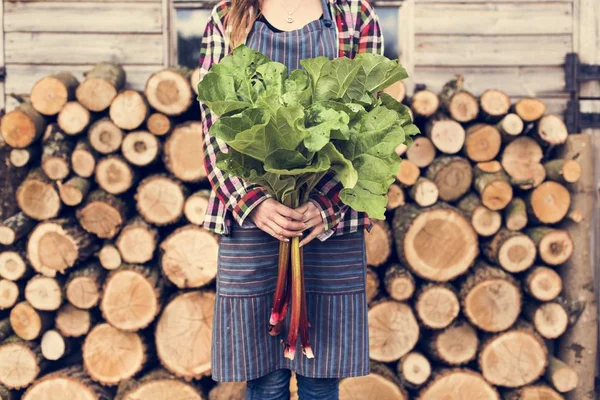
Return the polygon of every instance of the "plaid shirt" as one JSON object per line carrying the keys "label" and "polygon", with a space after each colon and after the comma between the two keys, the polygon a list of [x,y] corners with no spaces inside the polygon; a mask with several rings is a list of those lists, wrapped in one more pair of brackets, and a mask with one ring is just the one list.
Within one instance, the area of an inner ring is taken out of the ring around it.
{"label": "plaid shirt", "polygon": [[[241,225],[253,209],[263,201],[271,197],[261,186],[246,183],[240,179],[216,168],[216,156],[219,150],[227,153],[228,147],[224,142],[210,135],[209,128],[217,117],[204,104],[200,102],[203,137],[204,162],[208,178],[212,188],[203,226],[207,229],[219,234],[228,234],[230,230],[231,216]],[[338,56],[352,58],[359,53],[370,52],[383,54],[383,38],[379,21],[369,0],[328,0],[331,14],[336,23]],[[325,223],[325,232],[318,237],[322,241],[330,236],[354,232],[365,228],[370,229],[370,221],[365,213],[355,211],[340,201],[339,192],[343,187],[333,174],[327,174],[317,185],[310,197],[311,201],[318,207]],[[229,37],[224,26],[224,17],[230,5],[230,0],[222,0],[214,8],[203,35],[199,60],[201,78],[206,74],[213,63],[218,63],[220,59],[231,52]]]}

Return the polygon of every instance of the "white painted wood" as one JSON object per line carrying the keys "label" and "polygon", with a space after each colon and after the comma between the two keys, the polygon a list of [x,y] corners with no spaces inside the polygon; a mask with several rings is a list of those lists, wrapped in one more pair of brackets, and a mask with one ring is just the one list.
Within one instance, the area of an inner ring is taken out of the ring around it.
{"label": "white painted wood", "polygon": [[172,14],[176,11],[171,9],[171,0],[162,0],[161,4],[162,18],[161,24],[161,28],[163,47],[163,65],[166,67],[172,64],[170,57],[170,45],[170,30],[173,25],[171,19]]}
{"label": "white painted wood", "polygon": [[418,66],[414,74],[414,82],[421,84],[425,84],[428,89],[439,92],[444,84],[458,73],[465,77],[465,88],[473,93],[480,94],[486,89],[495,88],[505,91],[509,96],[551,96],[564,95],[565,79],[563,67],[482,67],[460,66]]}
{"label": "white painted wood", "polygon": [[[4,48],[4,24],[3,26],[4,20],[4,1],[0,6],[0,67],[3,67],[5,65]],[[0,81],[0,111],[5,107],[5,87],[4,82]]]}
{"label": "white painted wood", "polygon": [[[78,3],[82,0],[4,0],[5,3],[19,3],[17,2],[25,3],[48,2],[72,3]],[[162,0],[97,0],[97,2],[102,3],[125,3],[123,2],[132,3],[136,3],[140,4],[147,3],[160,3]]]}
{"label": "white painted wood", "polygon": [[466,34],[489,35],[524,34],[567,34],[572,32],[573,26],[572,5],[568,3],[541,1],[533,3],[527,2],[512,2],[508,1],[503,3],[466,3],[462,2],[452,3],[429,3],[417,2],[415,9],[415,20],[414,24],[417,34]]}
{"label": "white painted wood", "polygon": [[572,51],[572,44],[571,35],[541,35],[473,36],[451,35],[417,35],[415,39],[415,64],[435,66],[443,65],[462,66],[476,66],[539,65],[557,66],[564,63],[565,53]]}
{"label": "white painted wood", "polygon": [[414,81],[413,77],[415,64],[414,65],[415,39],[415,17],[414,19],[415,0],[406,0],[399,9],[398,25],[399,45],[399,61],[406,70],[409,76],[409,78],[404,81],[406,87],[407,93],[412,93],[414,88]]}
{"label": "white painted wood", "polygon": [[5,3],[5,32],[18,31],[35,32],[116,32],[160,33],[162,29],[162,14],[161,3],[112,3],[108,5],[102,2],[89,2],[68,3],[41,1],[43,2],[17,3]]}
{"label": "white painted wood", "polygon": [[9,32],[5,35],[5,47],[6,63],[57,64],[94,63],[103,61],[138,64],[163,64],[162,34],[138,34],[132,33],[125,35],[119,34],[73,33],[33,33]]}
{"label": "white painted wood", "polygon": [[[34,83],[40,78],[62,71],[68,71],[74,75],[80,82],[84,79],[83,73],[90,70],[93,64],[79,65],[23,65],[7,64],[6,93],[16,93],[22,95],[29,93]],[[160,64],[154,65],[123,65],[126,75],[126,87],[139,90],[143,90],[146,82],[152,73],[159,71],[164,67]]]}

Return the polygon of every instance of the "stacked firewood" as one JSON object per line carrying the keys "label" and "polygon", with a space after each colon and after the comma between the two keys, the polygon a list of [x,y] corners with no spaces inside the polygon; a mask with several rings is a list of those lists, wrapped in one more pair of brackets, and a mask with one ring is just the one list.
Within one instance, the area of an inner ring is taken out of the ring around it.
{"label": "stacked firewood", "polygon": [[[14,199],[20,211],[0,224],[0,398],[47,399],[243,399],[244,384],[213,384],[209,376],[214,284],[217,267],[218,238],[200,227],[207,205],[208,191],[202,153],[202,131],[193,87],[198,71],[172,67],[151,75],[143,92],[126,88],[124,70],[113,64],[99,64],[86,73],[82,83],[65,71],[36,81],[27,100],[0,120],[4,148],[14,168],[27,169],[27,177],[19,183]],[[440,95],[424,90],[416,93],[409,104],[423,133],[409,149],[396,149],[404,160],[395,184],[390,188],[388,222],[376,222],[367,240],[371,375],[342,381],[342,399],[402,399],[414,396],[423,399],[498,399],[502,389],[510,399],[543,397],[554,400],[577,385],[577,374],[554,355],[553,342],[565,332],[574,312],[562,289],[565,285],[555,266],[568,264],[575,245],[570,233],[555,225],[565,219],[579,220],[587,216],[570,206],[569,186],[581,178],[583,165],[566,145],[567,132],[559,117],[545,114],[545,105],[537,99],[523,99],[513,104],[504,93],[491,89],[478,98],[461,88],[461,79],[451,80]]]}
{"label": "stacked firewood", "polygon": [[344,397],[350,399],[397,399],[416,398],[424,400],[457,399],[561,399],[578,385],[578,373],[559,358],[560,347],[555,345],[581,311],[571,299],[580,296],[562,289],[570,283],[562,281],[561,268],[579,269],[583,280],[585,265],[568,265],[575,249],[583,251],[588,244],[576,243],[569,230],[562,228],[562,221],[579,221],[587,216],[571,205],[571,187],[592,172],[580,159],[584,155],[569,145],[581,135],[569,135],[559,115],[546,114],[544,102],[528,97],[514,102],[500,90],[487,90],[478,98],[462,88],[462,77],[458,76],[446,84],[439,95],[427,90],[418,90],[408,102],[422,133],[409,148],[397,148],[403,160],[395,183],[389,190],[387,222],[376,222],[367,239],[370,354],[373,364],[369,377],[344,380],[341,388]]}

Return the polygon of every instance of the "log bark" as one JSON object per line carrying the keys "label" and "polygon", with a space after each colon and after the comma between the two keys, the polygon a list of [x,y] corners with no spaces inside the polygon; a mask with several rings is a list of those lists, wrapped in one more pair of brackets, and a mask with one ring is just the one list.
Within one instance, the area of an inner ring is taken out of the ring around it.
{"label": "log bark", "polygon": [[500,151],[502,139],[500,133],[496,127],[492,125],[478,123],[470,126],[466,131],[466,135],[464,152],[467,157],[474,162],[483,162],[492,160],[496,158]]}
{"label": "log bark", "polygon": [[482,205],[479,197],[474,193],[469,193],[460,200],[457,206],[465,215],[470,221],[473,228],[478,235],[484,237],[494,236],[502,226],[502,215],[497,211],[493,211]]}
{"label": "log bark", "polygon": [[518,115],[513,113],[510,113],[505,116],[495,125],[498,130],[502,136],[503,142],[509,142],[520,135],[524,129],[524,122]]}
{"label": "log bark", "polygon": [[10,315],[10,320],[12,328],[15,334],[24,340],[31,341],[38,338],[47,330],[51,327],[54,321],[51,313],[34,309],[26,300],[15,305],[12,309]]}
{"label": "log bark", "polygon": [[84,336],[89,332],[93,324],[94,320],[89,310],[82,310],[77,308],[70,303],[66,303],[57,311],[55,321],[55,328],[65,337],[71,337],[76,338]]}
{"label": "log bark", "polygon": [[47,126],[42,140],[43,148],[41,162],[42,169],[47,177],[52,180],[64,180],[69,174],[71,169],[70,164],[71,155],[74,148],[74,143],[67,138],[63,131],[57,125],[53,123]]}
{"label": "log bark", "polygon": [[156,112],[149,116],[146,122],[146,129],[154,135],[159,136],[166,136],[171,132],[173,127],[173,123],[171,119],[166,115],[162,113]]}
{"label": "log bark", "polygon": [[204,155],[202,145],[202,126],[200,122],[189,122],[176,126],[165,142],[163,154],[163,161],[167,170],[179,179],[185,182],[198,182],[206,179],[206,172],[204,166]]}
{"label": "log bark", "polygon": [[386,221],[373,221],[373,227],[369,233],[365,235],[366,257],[367,264],[371,266],[378,267],[384,264],[391,254],[392,240],[392,234],[389,225]]}
{"label": "log bark", "polygon": [[4,341],[0,346],[0,382],[9,389],[20,389],[25,388],[31,384],[36,378],[48,365],[44,360],[38,344],[34,342],[25,341],[13,336]]}
{"label": "log bark", "polygon": [[107,192],[115,195],[119,195],[124,193],[135,185],[137,178],[137,173],[127,161],[122,157],[118,155],[110,155],[99,160],[95,170],[95,179],[99,186],[101,188]]}
{"label": "log bark", "polygon": [[448,400],[472,400],[470,399],[500,400],[500,396],[494,387],[487,382],[479,373],[469,369],[456,369],[440,370],[434,377],[426,387],[419,392],[418,400],[437,400],[441,399]]}
{"label": "log bark", "polygon": [[564,263],[572,256],[574,249],[574,244],[572,239],[567,230],[545,227],[535,227],[525,230],[526,234],[533,240],[536,245],[539,256],[541,260],[550,265],[559,265]]}
{"label": "log bark", "polygon": [[77,142],[74,150],[71,156],[71,166],[74,173],[84,178],[89,178],[93,176],[96,167],[97,155],[95,151],[89,145],[86,140],[82,139]]}
{"label": "log bark", "polygon": [[511,104],[511,99],[505,92],[495,89],[487,89],[479,97],[479,103],[480,115],[483,120],[490,122],[495,122],[502,118],[509,112]]}
{"label": "log bark", "polygon": [[433,332],[427,343],[428,352],[434,359],[447,365],[454,366],[458,366],[466,364],[475,359],[479,344],[479,340],[475,328],[467,322],[463,320],[457,320],[451,325],[442,330]]}
{"label": "log bark", "polygon": [[391,264],[386,270],[384,280],[386,291],[391,298],[398,301],[406,301],[412,297],[416,289],[416,283],[414,277],[409,271],[398,264]]}
{"label": "log bark", "polygon": [[33,308],[42,311],[56,311],[61,305],[63,301],[63,291],[62,293],[63,284],[62,279],[48,277],[41,275],[36,275],[27,282],[25,289],[25,298]]}
{"label": "log bark", "polygon": [[395,209],[405,204],[405,195],[403,190],[401,186],[394,183],[390,185],[387,194],[388,198],[386,206],[386,210],[390,211]]}
{"label": "log bark", "polygon": [[415,295],[414,308],[421,325],[431,329],[440,329],[448,327],[458,316],[460,309],[460,304],[455,289],[448,284],[443,285],[439,284],[426,284],[421,286]]}
{"label": "log bark", "polygon": [[463,127],[458,122],[443,115],[439,114],[429,119],[425,127],[425,132],[427,136],[432,142],[437,149],[443,153],[450,154],[456,154],[461,150],[465,142],[466,133]]}
{"label": "log bark", "polygon": [[477,235],[468,222],[457,209],[440,202],[439,204],[427,209],[420,209],[413,205],[407,205],[396,210],[393,219],[393,226],[396,248],[400,261],[414,273],[423,278],[439,282],[443,282],[453,279],[467,271],[479,253]]}
{"label": "log bark", "polygon": [[114,270],[120,267],[122,263],[122,259],[120,253],[118,249],[113,242],[109,241],[105,241],[102,246],[98,254],[98,259],[100,263],[105,269],[110,270]]}
{"label": "log bark", "polygon": [[24,102],[11,111],[3,115],[0,121],[0,132],[4,140],[10,147],[15,148],[23,149],[28,147],[42,137],[47,123],[46,118],[36,111],[30,102]]}
{"label": "log bark", "polygon": [[178,181],[165,174],[157,174],[155,175],[150,175],[139,183],[135,197],[137,210],[142,217],[148,222],[156,226],[162,226],[176,223],[183,215],[187,191],[185,187]]}
{"label": "log bark", "polygon": [[563,335],[567,328],[569,320],[569,316],[563,305],[558,302],[535,303],[531,302],[526,302],[524,309],[524,314],[528,320],[532,323],[539,335],[546,339],[555,339]]}
{"label": "log bark", "polygon": [[500,332],[512,326],[517,319],[521,310],[522,297],[518,282],[510,275],[499,269],[486,264],[480,261],[469,275],[465,279],[460,288],[460,296],[463,314],[473,325],[486,332]]}
{"label": "log bark", "polygon": [[148,359],[148,347],[140,335],[134,332],[126,332],[118,329],[106,323],[102,323],[95,326],[86,337],[82,348],[83,364],[86,371],[92,379],[106,386],[113,386],[124,380],[129,379],[141,371]]}
{"label": "log bark", "polygon": [[386,362],[396,361],[413,349],[417,343],[420,333],[420,329],[412,309],[406,304],[391,300],[383,300],[383,299],[370,307],[368,314],[369,324],[369,348],[370,358],[377,361]]}
{"label": "log bark", "polygon": [[158,244],[158,230],[147,223],[138,215],[127,222],[127,224],[122,228],[120,233],[116,240],[116,244],[123,262],[137,264],[142,264],[150,261],[153,257],[154,252]]}
{"label": "log bark", "polygon": [[139,379],[131,379],[124,381],[119,384],[114,400],[135,400],[139,399],[150,400],[176,399],[197,400],[205,400],[207,398],[201,386],[196,384],[184,382],[178,379],[172,374],[161,368],[157,368],[147,373]]}
{"label": "log bark", "polygon": [[431,91],[427,90],[421,90],[414,93],[411,100],[411,109],[416,118],[428,118],[435,114],[439,107],[439,99],[437,94]]}
{"label": "log bark", "polygon": [[439,196],[439,192],[438,188],[434,182],[424,177],[420,177],[414,185],[410,188],[408,192],[411,199],[417,204],[422,207],[427,207],[432,205],[436,203]]}
{"label": "log bark", "polygon": [[53,183],[44,173],[39,167],[30,171],[26,178],[18,187],[16,193],[16,200],[19,207],[26,216],[36,220],[45,220],[57,217],[61,209],[61,203],[59,195]]}
{"label": "log bark", "polygon": [[85,373],[81,366],[76,365],[61,369],[45,376],[38,380],[26,390],[21,400],[60,399],[64,399],[65,392],[71,394],[78,400],[111,400],[113,397],[110,391],[97,383],[92,381],[89,376]]}
{"label": "log bark", "polygon": [[544,342],[529,325],[520,323],[513,328],[507,331],[500,333],[483,343],[479,356],[479,366],[486,380],[495,385],[512,388],[527,385],[537,380],[544,372],[547,365],[548,350]]}
{"label": "log bark", "polygon": [[126,202],[120,198],[113,195],[102,190],[98,189],[88,195],[85,202],[76,212],[76,216],[82,228],[86,231],[95,235],[100,238],[109,239],[113,238],[118,234],[126,220],[129,210]]}
{"label": "log bark", "polygon": [[376,271],[372,267],[367,267],[366,276],[365,289],[367,300],[369,304],[379,295],[381,283]]}
{"label": "log bark", "polygon": [[523,285],[524,290],[532,297],[540,301],[550,301],[555,299],[560,293],[563,287],[563,283],[559,274],[555,271],[547,267],[541,266],[537,266],[530,271],[524,278]]}
{"label": "log bark", "polygon": [[57,117],[57,124],[67,135],[74,136],[83,133],[92,121],[93,117],[90,113],[90,111],[77,101],[70,101],[61,109]]}
{"label": "log bark", "polygon": [[436,151],[435,147],[429,138],[422,136],[417,136],[414,140],[410,147],[406,150],[406,158],[412,162],[420,168],[424,168],[430,165],[434,160],[436,155]]}
{"label": "log bark", "polygon": [[430,378],[432,371],[432,367],[430,361],[422,354],[418,352],[410,352],[399,360],[397,366],[397,374],[403,386],[413,390],[416,389],[422,385]]}
{"label": "log bark", "polygon": [[419,168],[412,162],[408,160],[402,160],[401,163],[400,168],[396,176],[396,180],[401,184],[408,187],[413,185],[418,179],[421,173]]}
{"label": "log bark", "polygon": [[[15,242],[29,234],[37,222],[30,218],[22,212],[19,212],[4,220],[0,226],[0,244],[7,246],[13,245]],[[0,270],[0,276],[2,276],[1,269]]]}
{"label": "log bark", "polygon": [[508,144],[502,152],[501,161],[503,168],[510,177],[513,183],[523,189],[529,189],[539,186],[544,180],[546,176],[546,172],[541,162],[543,155],[540,145],[532,138],[523,136],[515,139]]}
{"label": "log bark", "polygon": [[126,130],[135,130],[145,121],[149,114],[149,106],[147,100],[143,94],[133,89],[124,89],[117,94],[110,104],[109,113],[111,119],[117,127]]}
{"label": "log bark", "polygon": [[[214,292],[202,291],[194,291],[177,294],[164,308],[156,325],[155,340],[157,353],[162,365],[172,373],[187,380],[194,378],[198,379],[210,373],[210,359],[212,320],[214,310],[215,298]],[[203,337],[208,338],[202,342],[184,341],[177,339],[183,336],[190,337]],[[190,313],[194,315],[194,318],[189,318]]]}
{"label": "log bark", "polygon": [[566,143],[568,135],[567,127],[560,116],[552,114],[546,114],[536,124],[536,128],[534,131],[536,139],[537,138],[543,143],[548,146],[554,146]]}
{"label": "log bark", "polygon": [[528,220],[526,205],[522,198],[513,198],[509,204],[504,210],[504,216],[506,228],[512,231],[517,231],[521,230],[527,226]]}
{"label": "log bark", "polygon": [[75,91],[79,83],[77,79],[69,72],[61,72],[44,77],[36,81],[31,89],[30,98],[33,107],[39,113],[47,116],[56,115],[65,105],[69,101],[75,97]]}
{"label": "log bark", "polygon": [[67,280],[64,286],[65,290],[65,295],[68,301],[79,309],[90,309],[96,306],[100,302],[101,292],[101,287],[105,277],[106,270],[102,268],[98,262],[94,260],[70,272]]}
{"label": "log bark", "polygon": [[550,181],[546,181],[531,191],[526,200],[528,214],[533,222],[549,224],[558,223],[566,216],[569,211],[571,203],[571,197],[569,191],[562,185],[558,183]]}
{"label": "log bark", "polygon": [[126,160],[133,165],[140,167],[148,166],[159,160],[162,145],[158,138],[154,135],[146,131],[137,130],[139,131],[129,132],[124,139],[121,148],[121,152]]}
{"label": "log bark", "polygon": [[72,206],[77,206],[83,201],[91,187],[92,184],[90,180],[83,178],[79,176],[74,176],[63,183],[58,180],[57,184],[59,195],[62,201],[65,205]]}
{"label": "log bark", "polygon": [[476,191],[480,194],[482,203],[484,205],[492,211],[498,211],[503,209],[511,202],[513,195],[513,190],[507,174],[502,170],[491,173],[477,165],[473,170],[474,175],[473,186]]}
{"label": "log bark", "polygon": [[582,169],[581,171],[581,166],[576,159],[553,159],[544,163],[544,167],[546,171],[546,176],[548,180],[552,180],[564,185],[568,185],[577,182],[581,177]]}
{"label": "log bark", "polygon": [[561,158],[573,158],[577,153],[582,169],[582,177],[572,188],[574,193],[573,202],[574,208],[580,210],[583,218],[579,225],[569,220],[565,222],[563,228],[567,230],[575,243],[574,255],[558,269],[564,283],[563,297],[579,311],[571,326],[558,342],[558,357],[575,370],[579,378],[579,386],[565,396],[569,400],[594,399],[594,386],[595,364],[597,360],[597,307],[593,286],[594,281],[589,240],[589,234],[592,228],[592,218],[594,206],[593,155],[592,145],[590,136],[583,134],[579,135],[570,135],[565,146],[558,155]]}
{"label": "log bark", "polygon": [[520,232],[508,231],[510,230],[502,228],[490,241],[482,244],[482,251],[490,262],[498,265],[507,271],[514,273],[522,272],[530,268],[536,259],[537,252],[535,244],[528,236]]}
{"label": "log bark", "polygon": [[13,391],[11,391],[5,386],[1,384],[0,385],[0,399],[5,400],[17,400],[17,393]]}
{"label": "log bark", "polygon": [[555,357],[550,357],[549,360],[545,376],[547,381],[550,382],[557,391],[563,393],[569,392],[577,387],[579,380],[577,372],[559,359]]}
{"label": "log bark", "polygon": [[158,269],[150,266],[132,265],[123,265],[118,269],[111,272],[104,283],[102,299],[100,305],[100,309],[105,320],[118,329],[125,331],[136,331],[146,328],[156,317],[161,309],[164,286]]}
{"label": "log bark", "polygon": [[385,399],[408,400],[408,395],[402,387],[401,383],[392,370],[383,364],[372,362],[369,375],[359,377],[350,379],[343,379],[340,383],[339,392],[340,390],[340,400],[372,400]]}
{"label": "log bark", "polygon": [[183,212],[185,217],[190,223],[202,226],[208,205],[210,193],[208,190],[199,190],[188,197],[185,201]]}
{"label": "log bark", "polygon": [[12,327],[10,323],[10,319],[8,318],[4,318],[6,319],[0,319],[0,343],[1,343],[12,335],[13,335],[13,332]]}
{"label": "log bark", "polygon": [[514,111],[523,121],[528,122],[533,122],[538,120],[545,114],[546,110],[546,105],[540,100],[535,98],[528,97],[518,100],[512,107]]}
{"label": "log bark", "polygon": [[97,250],[98,244],[93,236],[81,229],[79,225],[75,219],[63,218],[43,222],[37,225],[32,232],[27,243],[27,256],[34,270],[47,276],[54,277],[57,272],[63,273],[77,262],[81,262],[88,258]]}
{"label": "log bark", "polygon": [[105,117],[98,120],[91,125],[88,130],[88,142],[91,147],[99,153],[104,155],[113,153],[119,150],[123,141],[124,133],[121,129],[112,122],[109,117]]}
{"label": "log bark", "polygon": [[78,101],[88,109],[94,112],[100,112],[106,110],[116,96],[118,91],[124,87],[126,78],[125,72],[120,65],[105,63],[98,63],[90,70],[85,73],[85,80],[78,86],[75,94]]}
{"label": "log bark", "polygon": [[467,123],[473,121],[477,116],[479,112],[479,104],[477,98],[467,91],[463,89],[463,84],[464,78],[460,75],[457,76],[445,84],[440,93],[440,102],[443,109],[455,120],[462,123]]}
{"label": "log bark", "polygon": [[151,106],[156,110],[170,116],[180,115],[189,109],[192,104],[193,98],[193,93],[190,83],[191,69],[183,67],[173,68],[167,68],[152,74],[146,83],[144,94]]}
{"label": "log bark", "polygon": [[442,156],[435,159],[427,169],[426,177],[434,182],[439,191],[439,199],[446,201],[454,201],[460,198],[469,190],[473,178],[472,169],[469,162],[464,158],[456,156]]}

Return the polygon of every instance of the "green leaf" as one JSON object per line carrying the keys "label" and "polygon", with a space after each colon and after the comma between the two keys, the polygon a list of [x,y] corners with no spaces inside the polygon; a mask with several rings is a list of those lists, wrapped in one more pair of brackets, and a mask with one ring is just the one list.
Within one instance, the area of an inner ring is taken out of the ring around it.
{"label": "green leaf", "polygon": [[333,143],[329,142],[323,148],[320,153],[325,153],[330,160],[331,168],[336,174],[336,175],[344,187],[351,188],[355,186],[358,180],[358,174],[351,161],[345,158],[334,145]]}
{"label": "green leaf", "polygon": [[385,209],[387,202],[387,195],[380,195],[372,194],[369,190],[365,189],[360,182],[353,188],[345,188],[340,191],[340,198],[343,203],[346,204],[356,211],[360,211],[367,212],[369,218],[382,220],[385,219]]}
{"label": "green leaf", "polygon": [[[314,104],[306,110],[305,125],[309,135],[304,140],[304,144],[309,151],[316,152],[323,148],[330,140],[331,131],[342,131],[347,128],[349,121],[349,116],[345,112],[326,107],[327,106],[319,102]],[[346,137],[346,135],[341,136]]]}
{"label": "green leaf", "polygon": [[236,93],[235,84],[235,79],[231,76],[208,72],[198,85],[198,89],[199,93],[197,99],[206,104],[212,112],[218,116],[238,112],[253,105],[247,101],[239,100]]}
{"label": "green leaf", "polygon": [[351,85],[348,89],[346,101],[362,99],[366,93],[373,94],[379,92],[394,83],[408,77],[408,75],[403,67],[399,64],[397,60],[390,60],[384,56],[375,54],[361,53],[354,58],[355,62],[360,64],[361,67]]}
{"label": "green leaf", "polygon": [[320,153],[315,157],[308,158],[299,152],[297,151],[283,149],[279,149],[270,154],[265,161],[265,170],[282,175],[298,175],[307,173],[326,172],[330,167],[330,161],[326,153]]}
{"label": "green leaf", "polygon": [[329,67],[323,69],[323,73],[317,82],[315,88],[315,99],[316,101],[342,98],[354,80],[361,67],[359,63],[355,62],[351,59],[345,57],[341,58],[337,58],[332,61]]}
{"label": "green leaf", "polygon": [[239,152],[259,160],[263,161],[269,153],[269,143],[265,134],[265,128],[269,121],[269,114],[265,110],[254,108],[249,108],[238,114],[220,118],[210,127],[210,133],[217,138],[223,140],[232,148]]}
{"label": "green leaf", "polygon": [[312,89],[308,73],[302,70],[294,70],[284,84],[284,93],[282,96],[283,103],[286,105],[300,105],[307,108],[312,102]]}

